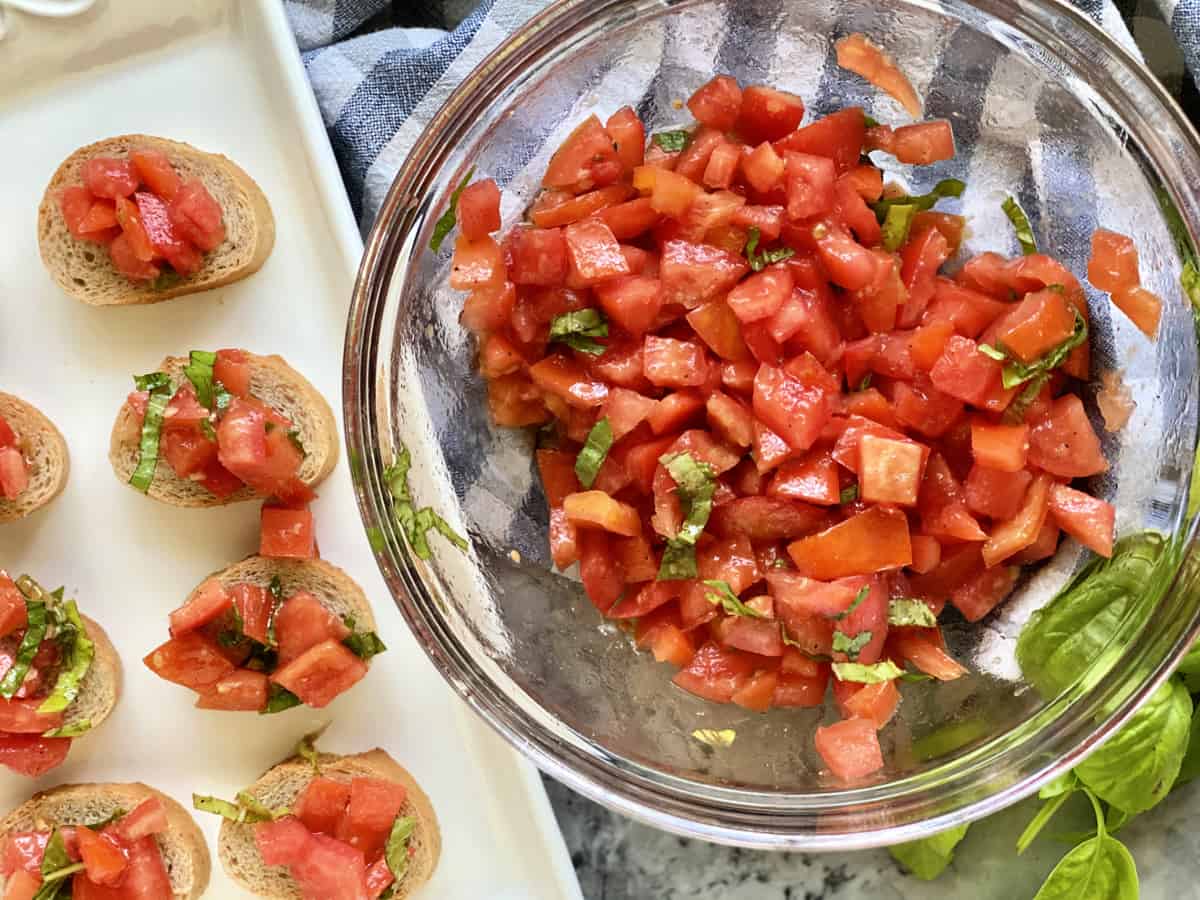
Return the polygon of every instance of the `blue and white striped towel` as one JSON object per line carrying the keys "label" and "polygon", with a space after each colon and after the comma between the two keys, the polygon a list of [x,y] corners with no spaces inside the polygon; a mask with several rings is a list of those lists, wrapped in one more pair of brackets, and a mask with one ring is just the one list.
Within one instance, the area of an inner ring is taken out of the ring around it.
{"label": "blue and white striped towel", "polygon": [[[451,32],[428,28],[391,28],[351,37],[360,26],[389,7],[389,0],[285,0],[287,11],[330,136],[356,216],[365,232],[373,221],[396,172],[418,135],[456,86],[500,42],[553,0],[484,0]],[[1177,37],[1191,71],[1200,73],[1200,0],[1153,0]],[[1070,0],[1136,55],[1140,52],[1121,13],[1112,0]],[[415,0],[427,7],[461,6],[470,0]],[[1120,0],[1123,8],[1137,8],[1136,0]],[[408,10],[414,0],[402,0]]]}

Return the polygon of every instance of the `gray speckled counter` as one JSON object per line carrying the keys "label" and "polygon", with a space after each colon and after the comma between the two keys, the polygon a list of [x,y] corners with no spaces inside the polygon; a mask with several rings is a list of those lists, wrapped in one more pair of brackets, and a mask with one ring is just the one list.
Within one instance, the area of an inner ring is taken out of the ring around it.
{"label": "gray speckled counter", "polygon": [[[614,814],[551,780],[544,780],[587,900],[831,900],[1027,900],[1070,845],[1053,835],[1092,827],[1087,802],[1077,797],[1064,807],[1036,843],[1019,858],[1012,845],[1037,808],[1037,801],[1027,801],[974,826],[957,851],[955,863],[933,884],[904,875],[885,850],[833,854],[771,853],[721,847],[682,839]],[[1119,835],[1131,849],[1138,865],[1142,900],[1200,900],[1200,782],[1193,782],[1148,814],[1132,821]]]}

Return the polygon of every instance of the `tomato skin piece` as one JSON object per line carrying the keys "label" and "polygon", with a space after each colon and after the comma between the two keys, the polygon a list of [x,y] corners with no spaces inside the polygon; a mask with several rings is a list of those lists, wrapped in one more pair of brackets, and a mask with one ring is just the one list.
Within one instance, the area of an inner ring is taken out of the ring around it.
{"label": "tomato skin piece", "polygon": [[651,334],[646,336],[644,345],[643,374],[653,384],[660,387],[676,388],[697,387],[705,384],[709,376],[709,366],[704,348],[696,342],[672,339]]}
{"label": "tomato skin piece", "polygon": [[743,104],[743,93],[736,80],[728,75],[717,75],[698,89],[687,101],[687,106],[698,122],[722,132],[732,130],[737,123]]}
{"label": "tomato skin piece", "polygon": [[14,447],[0,448],[0,495],[10,500],[14,500],[18,497],[27,489],[29,481],[29,468],[20,451]]}
{"label": "tomato skin piece", "polygon": [[955,154],[953,133],[949,122],[945,120],[936,120],[897,128],[894,132],[894,154],[898,162],[916,165],[924,165],[953,158]]}
{"label": "tomato skin piece", "polygon": [[624,574],[612,549],[611,538],[607,532],[588,528],[579,529],[578,539],[580,560],[580,573],[587,596],[600,612],[608,614],[620,598],[625,582]]}
{"label": "tomato skin piece", "polygon": [[854,575],[862,575],[911,565],[912,557],[908,523],[903,513],[897,510],[876,506],[811,536],[789,544],[788,552],[800,573],[823,581]]}
{"label": "tomato skin piece", "polygon": [[1108,465],[1101,452],[1099,440],[1077,395],[1067,394],[1055,400],[1046,416],[1034,424],[1030,431],[1028,460],[1031,464],[1062,478],[1088,477],[1106,471]]}
{"label": "tomato skin piece", "polygon": [[1004,472],[1018,472],[1025,468],[1029,446],[1029,427],[1025,425],[998,425],[976,418],[971,421],[971,440],[973,456],[978,464]]}
{"label": "tomato skin piece", "polygon": [[280,685],[295,694],[305,704],[314,708],[322,708],[362,679],[367,673],[367,664],[338,641],[330,639],[315,645],[287,664],[280,667],[269,676],[270,681]]}
{"label": "tomato skin piece", "polygon": [[1111,558],[1115,523],[1115,509],[1112,504],[1061,484],[1053,484],[1050,489],[1049,507],[1051,515],[1059,527],[1087,547],[1105,558]]}
{"label": "tomato skin piece", "polygon": [[1098,289],[1112,293],[1140,285],[1140,278],[1138,254],[1135,243],[1127,236],[1105,229],[1097,229],[1091,237],[1091,257],[1088,264],[1087,279]]}
{"label": "tomato skin piece", "polygon": [[730,291],[725,301],[742,323],[753,322],[772,317],[792,293],[793,279],[787,266],[772,266],[746,278]]}
{"label": "tomato skin piece", "polygon": [[1031,545],[1040,533],[1048,512],[1049,489],[1052,482],[1048,474],[1042,473],[1037,476],[1028,488],[1020,509],[1015,515],[994,527],[982,549],[982,557],[986,566],[991,567]]}
{"label": "tomato skin piece", "polygon": [[701,182],[709,160],[715,149],[727,141],[721,131],[702,126],[693,133],[687,145],[676,159],[673,171],[697,184]]}
{"label": "tomato skin piece", "polygon": [[874,773],[883,768],[883,761],[874,723],[867,719],[853,718],[840,721],[831,726],[817,727],[814,738],[816,749],[834,776],[845,781],[855,780]]}
{"label": "tomato skin piece", "polygon": [[222,678],[201,693],[195,704],[197,708],[215,710],[238,711],[259,711],[266,708],[269,696],[269,681],[266,673],[239,669]]}
{"label": "tomato skin piece", "polygon": [[852,177],[856,170],[852,170],[836,180],[835,189],[835,215],[854,235],[857,240],[865,246],[871,247],[879,244],[882,236],[881,227],[873,211],[867,204],[853,183]]}
{"label": "tomato skin piece", "polygon": [[626,171],[631,171],[644,162],[646,137],[644,125],[631,106],[626,105],[611,115],[605,124],[605,130],[613,142],[618,160]]}
{"label": "tomato skin piece", "polygon": [[864,433],[859,442],[859,494],[864,501],[875,503],[889,503],[904,506],[916,506],[927,451],[918,444],[909,440],[897,440]]}
{"label": "tomato skin piece", "polygon": [[114,199],[131,196],[138,186],[138,177],[133,165],[129,160],[109,157],[94,157],[83,164],[81,172],[84,184],[89,192],[95,197],[100,198]]}
{"label": "tomato skin piece", "polygon": [[802,458],[784,462],[772,478],[767,488],[768,496],[799,500],[819,505],[830,506],[840,504],[840,494],[837,464],[828,450],[813,449]]}
{"label": "tomato skin piece", "polygon": [[968,507],[972,512],[998,520],[1008,519],[1016,514],[1033,478],[1032,474],[1026,470],[1007,472],[976,464],[969,473],[965,485],[965,494]]}
{"label": "tomato skin piece", "polygon": [[710,246],[679,240],[669,240],[663,245],[659,276],[662,282],[664,303],[679,303],[691,310],[713,298],[728,291],[750,270],[744,257]]}
{"label": "tomato skin piece", "polygon": [[494,179],[488,178],[470,184],[460,195],[458,205],[458,224],[462,234],[472,240],[477,240],[499,230],[501,226],[500,207],[501,193]]}
{"label": "tomato skin piece", "polygon": [[766,365],[761,365],[754,379],[753,404],[755,415],[768,427],[786,440],[791,448],[798,451],[807,450],[816,440],[832,415],[832,396],[824,385],[796,378],[781,369]]}
{"label": "tomato skin piece", "polygon": [[901,699],[894,681],[887,681],[877,684],[864,684],[843,702],[843,713],[852,718],[861,718],[872,722],[877,729],[884,728],[894,715]]}
{"label": "tomato skin piece", "polygon": [[789,150],[832,158],[838,173],[843,172],[858,164],[866,129],[864,112],[861,107],[848,107],[823,117],[775,142],[776,151],[782,152]]}
{"label": "tomato skin piece", "polygon": [[144,659],[145,664],[160,677],[197,691],[203,691],[231,672],[234,667],[220,651],[219,647],[210,639],[196,632],[189,632],[172,639],[149,653]]}
{"label": "tomato skin piece", "polygon": [[710,640],[699,648],[686,668],[675,674],[672,680],[677,686],[704,699],[720,703],[730,702],[734,694],[748,683],[755,665],[751,658],[735,650],[726,650]]}
{"label": "tomato skin piece", "polygon": [[1122,289],[1112,293],[1112,301],[1149,339],[1155,340],[1161,316],[1162,300],[1155,294],[1139,285]]}
{"label": "tomato skin piece", "polygon": [[547,187],[563,189],[578,194],[615,182],[620,177],[622,166],[612,139],[601,124],[597,116],[593,114],[575,128],[551,158],[542,182]]}
{"label": "tomato skin piece", "polygon": [[218,618],[232,608],[233,599],[218,578],[210,577],[198,587],[185,604],[170,614],[170,633],[172,637],[177,637],[190,631],[194,631]]}

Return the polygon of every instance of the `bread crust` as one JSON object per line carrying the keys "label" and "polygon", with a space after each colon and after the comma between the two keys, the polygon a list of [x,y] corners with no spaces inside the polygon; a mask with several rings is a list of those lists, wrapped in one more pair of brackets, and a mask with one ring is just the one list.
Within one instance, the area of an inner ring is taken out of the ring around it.
{"label": "bread crust", "polygon": [[[207,887],[211,873],[211,859],[202,833],[188,811],[171,797],[143,783],[89,783],[63,785],[37,793],[0,820],[0,836],[16,831],[56,825],[77,825],[101,819],[121,808],[128,812],[146,799],[158,797],[167,814],[168,830],[156,837],[170,876],[175,900],[197,900]],[[4,890],[6,880],[0,875],[0,891]]]}
{"label": "bread crust", "polygon": [[[411,816],[417,821],[410,844],[415,848],[407,872],[396,893],[397,898],[406,898],[428,881],[437,866],[441,850],[440,828],[431,801],[411,774],[382,749],[377,748],[366,752],[345,756],[323,753],[319,755],[321,776],[346,782],[355,777],[373,777],[401,784],[406,788],[407,800],[401,814]],[[268,867],[263,864],[253,841],[253,825],[238,825],[226,820],[221,823],[217,854],[228,875],[237,883],[258,896],[290,900],[301,897],[300,891],[284,867]],[[272,768],[246,790],[268,806],[290,806],[315,774],[309,762],[298,757],[291,757]]]}
{"label": "bread crust", "polygon": [[11,500],[0,497],[0,523],[22,518],[45,506],[59,495],[66,486],[70,469],[68,448],[62,435],[48,417],[31,404],[14,395],[0,392],[0,414],[9,424],[17,435],[19,446],[30,470],[29,487],[16,498]]}
{"label": "bread crust", "polygon": [[[278,355],[264,356],[244,351],[251,368],[251,394],[289,418],[298,430],[307,455],[300,471],[300,479],[310,487],[316,487],[331,473],[336,464],[339,451],[338,428],[332,409],[315,387]],[[261,498],[246,486],[225,498],[217,497],[197,482],[178,477],[160,453],[154,477],[146,496],[180,507],[212,507]],[[111,434],[109,458],[117,478],[127,484],[137,465],[140,451],[140,429],[137,416],[127,399],[118,411]],[[189,360],[184,357],[166,357],[156,370],[171,375],[173,389],[186,379],[182,370]]]}
{"label": "bread crust", "polygon": [[[203,151],[185,143],[145,134],[128,134],[104,139],[75,150],[57,169],[44,193],[38,212],[38,235],[41,258],[55,281],[68,295],[91,306],[110,306],[154,303],[234,283],[256,272],[264,264],[274,245],[275,223],[268,201],[260,187],[241,167],[223,155]],[[82,183],[82,165],[94,156],[125,157],[136,149],[155,149],[169,157],[182,176],[199,178],[222,207],[227,235],[224,244],[204,256],[204,265],[197,273],[182,278],[170,287],[160,289],[128,279],[114,268],[104,247],[75,239],[68,230],[56,197],[61,189]]]}

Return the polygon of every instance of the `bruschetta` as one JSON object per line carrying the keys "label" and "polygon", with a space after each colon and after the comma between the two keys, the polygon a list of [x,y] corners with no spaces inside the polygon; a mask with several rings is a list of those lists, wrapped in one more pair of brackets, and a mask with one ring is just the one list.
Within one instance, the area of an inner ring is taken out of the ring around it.
{"label": "bruschetta", "polygon": [[73,740],[89,733],[108,717],[120,696],[122,675],[119,658],[105,631],[93,620],[80,614],[74,600],[65,600],[62,590],[47,591],[26,574],[14,580],[0,570],[0,764],[24,776],[38,777],[64,762]]}
{"label": "bruschetta", "polygon": [[[65,897],[82,900],[193,900],[202,896],[210,878],[211,861],[204,839],[192,816],[175,800],[141,783],[67,784],[36,794],[0,821],[0,889],[4,898]],[[46,892],[55,881],[70,881],[66,887]]]}
{"label": "bruschetta", "polygon": [[289,503],[305,503],[313,497],[312,489],[332,471],[338,455],[337,425],[329,405],[310,382],[278,356],[261,356],[240,349],[209,351],[194,350],[186,357],[167,357],[154,372],[134,377],[135,389],[119,409],[110,438],[110,461],[118,478],[151,497],[181,507],[206,507],[271,496]]}
{"label": "bruschetta", "polygon": [[170,639],[143,658],[147,666],[162,678],[197,691],[197,708],[277,713],[301,704],[320,709],[365,677],[373,657],[387,648],[379,638],[369,602],[359,586],[343,571],[323,560],[250,557],[206,578],[170,616]]}
{"label": "bruschetta", "polygon": [[52,277],[67,294],[89,305],[104,306],[152,303],[225,285],[246,277],[261,268],[274,244],[275,222],[264,193],[248,174],[224,156],[205,152],[180,142],[135,133],[106,139],[75,150],[56,170],[41,202],[38,219],[38,237],[41,256]]}
{"label": "bruschetta", "polygon": [[260,897],[317,900],[339,897],[373,900],[382,896],[398,900],[408,897],[430,879],[440,857],[441,839],[437,818],[429,799],[410,774],[381,749],[344,757],[314,751],[310,744],[303,756],[292,757],[271,769],[232,802],[196,795],[192,801],[197,808],[222,815],[217,856],[231,879]]}
{"label": "bruschetta", "polygon": [[50,420],[35,407],[11,394],[0,392],[0,522],[7,522],[24,517],[47,504],[61,493],[66,484],[69,471],[69,457],[66,443],[62,435]]}

